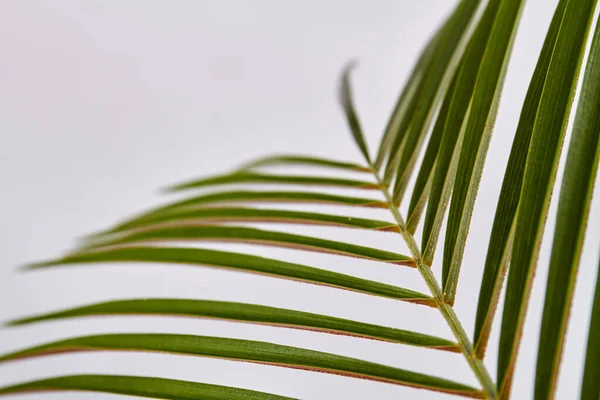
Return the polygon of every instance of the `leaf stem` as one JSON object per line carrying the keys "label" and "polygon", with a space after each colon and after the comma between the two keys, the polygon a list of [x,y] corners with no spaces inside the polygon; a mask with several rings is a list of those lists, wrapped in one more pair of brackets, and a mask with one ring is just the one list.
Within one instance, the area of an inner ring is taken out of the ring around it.
{"label": "leaf stem", "polygon": [[444,302],[444,296],[441,288],[430,267],[424,264],[422,258],[422,253],[413,236],[406,228],[405,222],[398,208],[394,203],[387,186],[383,182],[374,166],[372,165],[372,172],[380,185],[382,192],[399,228],[400,233],[403,237],[415,261],[418,270],[425,281],[433,296],[437,307],[452,331],[461,348],[463,355],[483,388],[486,398],[491,399],[496,399],[497,395],[496,386],[489,374],[482,360],[478,359],[475,353],[473,345],[456,314],[452,306]]}

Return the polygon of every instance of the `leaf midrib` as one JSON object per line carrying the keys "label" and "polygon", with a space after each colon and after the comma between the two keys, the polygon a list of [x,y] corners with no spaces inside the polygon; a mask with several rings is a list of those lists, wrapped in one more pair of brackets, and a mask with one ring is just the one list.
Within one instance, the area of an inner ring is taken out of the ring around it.
{"label": "leaf midrib", "polygon": [[410,251],[418,270],[431,292],[436,306],[453,333],[466,360],[476,376],[487,399],[497,399],[497,391],[496,386],[482,360],[478,359],[475,354],[474,347],[468,335],[462,325],[452,306],[444,302],[444,296],[441,288],[430,268],[424,264],[421,252],[413,236],[407,229],[402,214],[395,204],[387,186],[382,180],[374,165],[370,163],[371,167],[371,171],[379,185],[400,232]]}

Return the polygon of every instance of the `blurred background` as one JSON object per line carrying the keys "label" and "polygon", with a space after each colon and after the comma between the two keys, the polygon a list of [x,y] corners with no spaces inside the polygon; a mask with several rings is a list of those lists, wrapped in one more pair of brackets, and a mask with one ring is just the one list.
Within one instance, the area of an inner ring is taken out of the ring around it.
{"label": "blurred background", "polygon": [[[173,266],[95,266],[24,273],[17,271],[18,265],[59,255],[74,245],[76,238],[167,200],[157,189],[195,176],[224,172],[253,158],[270,153],[302,153],[360,162],[362,157],[352,141],[336,97],[340,71],[351,58],[360,62],[353,76],[356,103],[371,150],[376,148],[394,103],[423,44],[457,2],[444,0],[398,1],[183,1],[3,0],[0,4],[0,244],[0,321],[103,300],[133,297],[203,298],[250,302],[311,311],[452,337],[436,310],[348,292],[227,271]],[[0,385],[60,374],[95,373],[146,375],[238,386],[306,399],[443,399],[444,395],[386,384],[302,371],[217,360],[151,354],[109,353],[61,355],[0,365]],[[0,353],[72,335],[111,332],[172,332],[265,340],[351,356],[476,384],[463,356],[340,336],[215,321],[166,318],[119,318],[115,317],[53,322],[18,328],[0,328]],[[528,0],[523,11],[466,250],[456,307],[467,331],[472,334],[480,279],[499,191],[521,105],[557,0]],[[557,399],[577,397],[598,260],[600,205],[596,192],[573,306]],[[425,291],[425,286],[416,270],[329,255],[236,245],[214,246],[284,259]],[[540,259],[513,388],[515,399],[530,399],[552,231],[547,229]],[[407,249],[395,234],[283,225],[272,228],[312,234],[403,252]],[[486,363],[494,377],[499,321],[497,317]],[[327,211],[390,219],[383,211],[349,210],[330,206]],[[83,394],[24,395],[21,399],[80,399]],[[108,399],[109,395],[85,393],[85,399]]]}

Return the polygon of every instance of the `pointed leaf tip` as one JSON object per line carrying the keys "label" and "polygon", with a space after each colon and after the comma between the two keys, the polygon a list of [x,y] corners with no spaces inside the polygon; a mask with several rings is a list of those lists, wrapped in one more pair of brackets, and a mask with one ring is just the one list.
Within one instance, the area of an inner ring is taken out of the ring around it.
{"label": "pointed leaf tip", "polygon": [[340,98],[341,104],[346,115],[347,121],[354,139],[361,152],[370,165],[371,161],[368,149],[359,120],[354,107],[350,79],[350,73],[357,65],[356,61],[350,61],[343,70],[340,86]]}

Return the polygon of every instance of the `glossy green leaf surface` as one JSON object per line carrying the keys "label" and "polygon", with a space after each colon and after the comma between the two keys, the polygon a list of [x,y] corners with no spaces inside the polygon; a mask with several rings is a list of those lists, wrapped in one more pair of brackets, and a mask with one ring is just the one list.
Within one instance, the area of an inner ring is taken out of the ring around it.
{"label": "glossy green leaf surface", "polygon": [[161,247],[115,247],[93,251],[77,253],[58,259],[29,265],[27,269],[39,269],[63,265],[89,263],[141,262],[171,263],[217,267],[266,275],[334,287],[416,303],[428,305],[432,305],[432,299],[427,295],[414,291],[386,284],[298,264],[292,263],[245,254],[197,248]]}
{"label": "glossy green leaf surface", "polygon": [[224,386],[193,382],[149,377],[102,375],[72,375],[32,381],[2,388],[0,388],[0,396],[22,394],[36,392],[76,391],[89,392],[98,392],[133,396],[171,400],[292,400],[292,398],[261,392]]}
{"label": "glossy green leaf surface", "polygon": [[[458,280],[475,201],[495,121],[508,61],[512,48],[512,44],[520,16],[523,0],[503,0],[498,2],[491,0],[481,20],[482,23],[488,23],[487,13],[489,12],[492,26],[485,40],[485,49],[482,55],[472,96],[459,158],[448,216],[448,223],[445,237],[442,276],[442,285],[446,302],[454,304]],[[477,30],[472,38],[477,38]]]}
{"label": "glossy green leaf surface", "polygon": [[272,166],[293,165],[305,166],[322,167],[354,171],[370,172],[371,170],[368,166],[364,166],[354,163],[306,155],[285,154],[287,155],[277,155],[267,156],[247,163],[241,166],[238,170],[248,170],[260,167]]}
{"label": "glossy green leaf surface", "polygon": [[414,266],[413,258],[400,254],[358,245],[306,236],[246,227],[200,225],[202,226],[160,226],[152,227],[139,231],[128,233],[113,239],[108,239],[90,244],[91,247],[117,245],[140,242],[157,241],[218,241],[248,243],[291,248],[343,255],[402,265]]}
{"label": "glossy green leaf surface", "polygon": [[596,286],[591,315],[586,352],[586,357],[584,366],[582,387],[581,392],[581,400],[594,400],[600,398],[600,379],[597,378],[600,376],[600,264],[596,280]]}
{"label": "glossy green leaf surface", "polygon": [[501,329],[498,357],[498,376],[501,398],[507,398],[510,393],[512,378],[526,312],[529,294],[535,269],[564,136],[581,64],[587,35],[591,22],[596,1],[592,0],[568,1],[548,72],[536,118],[525,170],[521,198],[516,223],[514,243],[512,251]]}
{"label": "glossy green leaf surface", "polygon": [[231,321],[263,324],[288,328],[303,329],[342,335],[347,335],[456,352],[461,352],[457,344],[448,340],[415,332],[312,313],[252,304],[219,301],[183,299],[133,299],[126,300],[103,302],[25,318],[9,322],[10,326],[15,326],[44,321],[80,317],[104,315],[108,316],[121,315],[165,315],[219,319]]}
{"label": "glossy green leaf surface", "polygon": [[477,398],[481,396],[481,392],[469,386],[432,376],[343,356],[322,352],[264,342],[236,339],[201,336],[166,334],[109,334],[72,338],[26,349],[0,357],[0,362],[60,353],[68,353],[84,351],[113,351],[126,350],[158,352],[186,355],[218,358],[250,362],[336,374],[422,388]]}
{"label": "glossy green leaf surface", "polygon": [[520,197],[526,160],[534,124],[554,47],[564,13],[566,2],[560,2],[556,10],[548,31],[532,78],[527,92],[512,146],[499,197],[486,257],[484,272],[480,289],[476,318],[474,336],[475,350],[479,358],[483,358],[487,345],[491,326],[507,268],[512,244],[514,222]]}
{"label": "glossy green leaf surface", "polygon": [[203,178],[187,182],[173,186],[167,189],[169,191],[176,191],[195,188],[200,188],[231,184],[249,183],[264,184],[278,184],[299,185],[322,186],[333,186],[358,189],[375,189],[380,188],[378,184],[370,182],[349,179],[314,176],[290,175],[280,175],[260,173],[248,171],[241,171],[232,173]]}
{"label": "glossy green leaf surface", "polygon": [[535,399],[549,399],[556,388],[560,361],[566,334],[568,320],[577,273],[586,230],[587,222],[600,153],[600,25],[598,25],[594,35],[584,77],[565,166],[554,234],[540,335],[538,351],[535,386]]}
{"label": "glossy green leaf surface", "polygon": [[392,223],[385,221],[319,213],[276,209],[233,207],[207,207],[196,209],[184,209],[148,216],[140,220],[135,220],[121,224],[101,234],[115,233],[130,229],[141,228],[149,225],[169,223],[173,225],[200,224],[223,222],[264,222],[325,225],[372,230],[398,232],[398,226]]}
{"label": "glossy green leaf surface", "polygon": [[340,87],[340,95],[339,95],[341,104],[347,119],[350,130],[355,141],[365,159],[370,163],[370,157],[368,149],[360,123],[353,102],[351,85],[350,80],[350,74],[355,65],[353,62],[344,69],[341,80]]}

